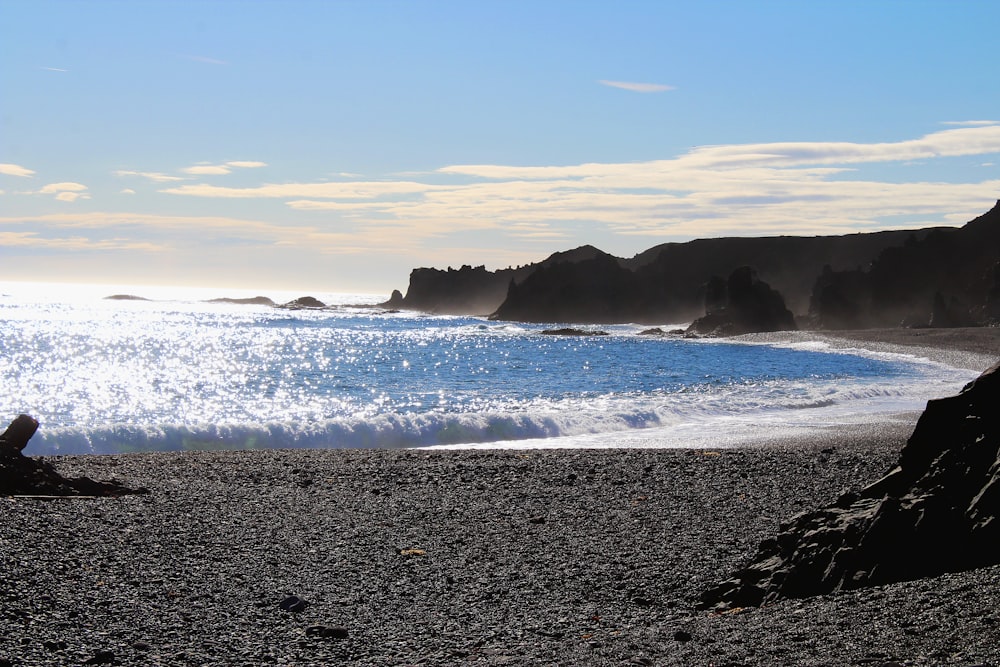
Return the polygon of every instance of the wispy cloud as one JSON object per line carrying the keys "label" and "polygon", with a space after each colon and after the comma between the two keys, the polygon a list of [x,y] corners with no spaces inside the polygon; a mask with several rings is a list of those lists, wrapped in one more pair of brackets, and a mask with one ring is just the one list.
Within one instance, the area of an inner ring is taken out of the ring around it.
{"label": "wispy cloud", "polygon": [[64,73],[70,72],[68,69],[52,67],[43,66],[38,68],[46,71]]}
{"label": "wispy cloud", "polygon": [[887,180],[865,175],[865,164],[900,164],[918,159],[928,163],[947,156],[1000,155],[1000,125],[974,125],[946,129],[913,139],[895,142],[786,142],[701,146],[669,159],[632,163],[589,163],[551,166],[451,165],[423,175],[395,181],[345,180],[331,182],[270,184],[238,188],[193,183],[160,190],[173,195],[234,199],[260,198],[283,199],[287,207],[305,214],[324,211],[338,214],[342,220],[362,220],[369,229],[391,229],[394,238],[414,240],[443,237],[465,230],[492,230],[521,239],[572,238],[580,224],[602,227],[620,235],[683,237],[722,235],[828,234],[915,225],[964,222],[993,203],[1000,191],[1000,180],[965,183]]}
{"label": "wispy cloud", "polygon": [[947,121],[940,123],[944,125],[955,126],[979,126],[1000,125],[1000,121],[994,120],[969,120],[967,121]]}
{"label": "wispy cloud", "polygon": [[368,199],[382,196],[420,193],[443,187],[430,184],[411,181],[336,181],[338,182],[270,184],[254,187],[238,188],[200,184],[183,185],[162,190],[163,193],[191,196],[234,199],[245,198],[283,198]]}
{"label": "wispy cloud", "polygon": [[130,170],[115,170],[114,175],[121,177],[140,177],[155,182],[173,182],[186,180],[184,177],[171,175],[160,172],[146,172]]}
{"label": "wispy cloud", "polygon": [[195,55],[187,54],[182,56],[184,58],[192,61],[211,65],[222,66],[229,65],[228,61],[201,55]]}
{"label": "wispy cloud", "polygon": [[53,249],[67,251],[147,251],[160,251],[164,248],[153,243],[123,239],[94,240],[84,236],[62,237],[44,237],[33,231],[21,232],[8,232],[0,231],[0,245],[8,247],[28,247],[38,249]]}
{"label": "wispy cloud", "polygon": [[4,175],[22,177],[30,177],[32,176],[37,172],[19,165],[8,163],[0,163],[0,174]]}
{"label": "wispy cloud", "polygon": [[223,175],[230,174],[233,169],[260,168],[267,166],[266,163],[258,161],[231,161],[221,164],[200,164],[180,169],[180,172],[191,175]]}
{"label": "wispy cloud", "polygon": [[655,83],[629,82],[608,80],[600,80],[597,82],[602,85],[640,93],[654,93],[675,90],[675,86]]}

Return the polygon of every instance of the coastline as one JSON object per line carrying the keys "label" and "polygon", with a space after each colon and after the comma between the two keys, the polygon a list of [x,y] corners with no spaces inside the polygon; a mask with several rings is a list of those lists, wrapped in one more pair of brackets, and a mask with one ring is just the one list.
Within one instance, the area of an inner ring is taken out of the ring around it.
{"label": "coastline", "polygon": [[755,343],[781,343],[822,342],[836,349],[862,348],[868,351],[912,355],[954,367],[983,372],[1000,358],[1000,327],[970,327],[947,329],[920,329],[888,328],[857,330],[806,331],[786,331],[769,333],[749,334],[735,337],[731,340]]}
{"label": "coastline", "polygon": [[[995,610],[1000,566],[715,615],[694,611],[699,593],[741,567],[784,520],[879,479],[893,464],[914,423],[903,418],[823,431],[823,437],[760,439],[740,447],[716,449],[277,450],[47,457],[62,474],[148,487],[150,495],[117,498],[49,500],[2,498],[5,518],[0,524],[0,553],[6,568],[1,611],[9,630],[0,635],[0,657],[15,665],[77,664],[98,658],[123,664],[174,665],[274,664],[431,665],[862,665],[1000,664],[1000,614]],[[886,346],[947,363],[988,362],[997,336],[974,341],[955,331],[930,338],[891,333],[784,334],[779,342],[838,341],[845,347]],[[309,602],[302,612],[283,611],[278,605],[291,594]]]}

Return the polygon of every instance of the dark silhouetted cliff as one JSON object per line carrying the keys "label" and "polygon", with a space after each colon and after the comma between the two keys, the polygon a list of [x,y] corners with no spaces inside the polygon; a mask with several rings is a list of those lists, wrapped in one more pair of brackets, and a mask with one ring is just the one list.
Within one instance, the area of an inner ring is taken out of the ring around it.
{"label": "dark silhouetted cliff", "polygon": [[692,321],[704,314],[706,284],[715,276],[728,276],[740,266],[752,266],[759,279],[781,294],[788,310],[806,318],[810,327],[845,328],[931,324],[933,314],[938,325],[995,322],[1000,318],[1000,216],[996,208],[959,228],[932,228],[834,236],[700,239],[684,243],[663,243],[628,259],[616,258],[589,245],[554,255],[536,264],[496,271],[464,266],[460,270],[414,269],[405,298],[393,298],[391,306],[441,313],[481,315],[492,313],[495,319],[544,322],[655,323]]}
{"label": "dark silhouetted cliff", "polygon": [[994,208],[959,228],[940,228],[931,230],[922,236],[912,235],[901,245],[884,249],[873,261],[869,270],[858,272],[825,270],[815,284],[809,315],[816,326],[827,328],[845,328],[889,326],[960,326],[995,323],[1000,319],[1000,268],[1000,201]]}

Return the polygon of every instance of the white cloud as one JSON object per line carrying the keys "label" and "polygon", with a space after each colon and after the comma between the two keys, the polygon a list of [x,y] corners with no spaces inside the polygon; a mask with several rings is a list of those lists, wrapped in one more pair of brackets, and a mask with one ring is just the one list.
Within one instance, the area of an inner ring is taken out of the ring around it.
{"label": "white cloud", "polygon": [[64,73],[69,72],[69,70],[68,69],[52,67],[42,66],[40,69],[48,71]]}
{"label": "white cloud", "polygon": [[443,187],[423,183],[404,181],[361,181],[314,183],[270,184],[256,187],[238,188],[200,184],[184,185],[160,191],[164,193],[192,196],[222,198],[297,198],[364,199],[381,196],[419,193]]}
{"label": "white cloud", "polygon": [[626,90],[634,92],[645,93],[654,93],[675,90],[674,86],[652,83],[629,82],[606,80],[599,80],[598,83],[607,86]]}
{"label": "white cloud", "polygon": [[22,177],[32,177],[36,172],[30,169],[15,164],[7,163],[0,163],[0,174],[4,175]]}
{"label": "white cloud", "polygon": [[185,178],[166,174],[159,172],[145,172],[130,170],[118,170],[113,173],[120,177],[140,177],[155,182],[172,182],[185,180]]}
{"label": "white cloud", "polygon": [[120,191],[120,194],[132,195],[136,194],[136,191],[130,188],[125,188]]}
{"label": "white cloud", "polygon": [[[361,248],[367,239],[386,239],[413,247],[463,231],[491,231],[522,240],[578,239],[580,224],[597,234],[673,238],[731,235],[826,234],[963,222],[986,210],[1000,194],[1000,179],[967,183],[912,180],[898,169],[892,180],[883,180],[884,169],[868,170],[868,164],[900,166],[919,159],[923,164],[918,173],[925,174],[942,157],[981,155],[987,160],[1000,154],[1000,125],[973,124],[944,129],[918,138],[894,142],[780,142],[696,147],[672,158],[632,163],[588,163],[550,166],[450,165],[430,173],[406,175],[405,180],[352,180],[231,187],[192,183],[166,188],[160,192],[182,196],[225,199],[277,199],[316,225],[293,234],[264,233],[278,243],[344,243]],[[323,230],[322,225],[343,225],[349,232]]]}
{"label": "white cloud", "polygon": [[1000,124],[1000,121],[992,120],[969,120],[967,121],[947,121],[940,123],[944,125],[955,126],[987,126]]}
{"label": "white cloud", "polygon": [[231,169],[222,165],[197,165],[192,167],[182,168],[180,171],[187,174],[194,175],[223,175],[231,173]]}
{"label": "white cloud", "polygon": [[59,201],[72,202],[82,199],[90,199],[90,195],[87,193],[88,187],[82,184],[73,182],[61,182],[46,185],[31,194],[55,195],[55,199]]}
{"label": "white cloud", "polygon": [[83,192],[87,190],[87,186],[73,182],[62,182],[58,183],[53,183],[44,186],[37,192],[41,194],[54,194],[66,191],[67,192]]}
{"label": "white cloud", "polygon": [[235,168],[259,168],[266,167],[267,163],[260,161],[230,161],[225,163],[227,166]]}
{"label": "white cloud", "polygon": [[223,175],[230,174],[234,168],[259,168],[267,166],[266,163],[258,161],[230,161],[219,165],[205,164],[200,164],[189,167],[183,168],[180,171],[187,174],[194,175]]}

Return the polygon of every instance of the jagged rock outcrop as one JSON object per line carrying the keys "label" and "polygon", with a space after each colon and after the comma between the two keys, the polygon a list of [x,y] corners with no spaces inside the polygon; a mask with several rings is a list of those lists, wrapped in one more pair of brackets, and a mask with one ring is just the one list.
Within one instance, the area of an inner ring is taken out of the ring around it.
{"label": "jagged rock outcrop", "polygon": [[512,281],[508,289],[507,297],[501,306],[491,315],[491,319],[530,322],[576,322],[609,323],[628,321],[635,312],[636,282],[634,273],[622,267],[618,259],[608,254],[597,251],[592,258],[574,262],[558,261],[539,267],[519,284]]}
{"label": "jagged rock outcrop", "polygon": [[858,494],[846,493],[832,506],[797,516],[781,526],[780,535],[762,542],[753,563],[702,596],[703,607],[718,609],[757,606],[785,598],[798,598],[930,576],[1000,563],[1000,402],[1000,362],[953,397],[929,401],[893,470]]}
{"label": "jagged rock outcrop", "polygon": [[744,266],[734,270],[724,282],[717,278],[711,279],[706,287],[706,314],[694,321],[688,329],[688,333],[718,335],[735,335],[754,332],[765,332],[797,329],[794,316],[786,307],[781,294],[759,279],[754,268]]}
{"label": "jagged rock outcrop", "polygon": [[382,306],[403,308],[441,314],[489,315],[503,302],[512,281],[527,274],[531,269],[507,269],[489,272],[484,266],[473,267],[466,265],[457,270],[450,267],[446,270],[430,268],[419,268],[411,271],[407,292],[397,300],[392,298]]}
{"label": "jagged rock outcrop", "polygon": [[22,414],[17,417],[0,436],[0,495],[63,496],[117,496],[129,494],[148,493],[146,489],[131,489],[113,481],[107,482],[96,481],[86,477],[66,478],[59,474],[51,464],[25,456],[22,452],[40,424],[33,418]]}
{"label": "jagged rock outcrop", "polygon": [[817,329],[862,329],[870,319],[871,309],[871,290],[868,274],[860,269],[836,272],[827,264],[815,283],[809,305],[809,316],[810,326]]}
{"label": "jagged rock outcrop", "polygon": [[825,271],[816,281],[810,306],[810,316],[815,326],[827,328],[847,328],[893,326],[949,327],[988,324],[995,320],[992,314],[996,303],[993,292],[997,285],[996,265],[1000,257],[1000,201],[990,211],[959,228],[932,229],[922,238],[914,234],[901,245],[883,249],[863,274],[846,271]]}

